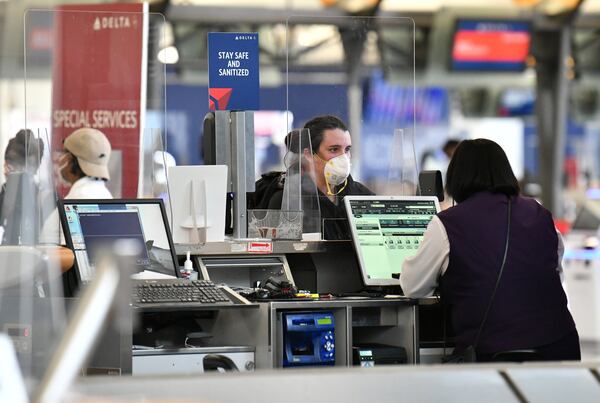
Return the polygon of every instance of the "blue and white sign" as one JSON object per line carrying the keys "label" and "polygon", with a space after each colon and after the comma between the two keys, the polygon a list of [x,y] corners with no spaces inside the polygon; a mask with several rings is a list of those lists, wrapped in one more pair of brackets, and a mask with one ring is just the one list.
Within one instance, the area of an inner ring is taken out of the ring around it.
{"label": "blue and white sign", "polygon": [[208,34],[209,110],[259,110],[259,54],[258,33],[225,33],[216,32]]}

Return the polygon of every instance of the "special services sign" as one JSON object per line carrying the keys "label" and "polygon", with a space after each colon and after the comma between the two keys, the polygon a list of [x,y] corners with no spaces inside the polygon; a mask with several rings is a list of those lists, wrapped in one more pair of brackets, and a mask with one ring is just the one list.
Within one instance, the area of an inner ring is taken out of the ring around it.
{"label": "special services sign", "polygon": [[72,5],[58,7],[55,13],[55,31],[53,58],[52,117],[52,150],[61,150],[64,138],[80,127],[91,127],[103,131],[111,142],[113,150],[120,150],[122,154],[121,189],[122,197],[133,198],[137,196],[140,159],[140,144],[145,112],[146,60],[147,4],[126,4]]}

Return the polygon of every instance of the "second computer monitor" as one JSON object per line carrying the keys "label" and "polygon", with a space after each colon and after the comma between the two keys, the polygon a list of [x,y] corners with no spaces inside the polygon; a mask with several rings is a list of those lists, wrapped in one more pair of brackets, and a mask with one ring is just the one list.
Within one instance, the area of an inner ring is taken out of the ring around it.
{"label": "second computer monitor", "polygon": [[416,254],[424,233],[430,221],[439,210],[439,203],[436,197],[420,196],[345,196],[345,202],[355,249],[358,259],[364,284],[368,286],[399,286],[398,277],[405,259]]}
{"label": "second computer monitor", "polygon": [[93,279],[96,265],[101,258],[101,254],[109,251],[116,241],[124,239],[138,244],[135,272],[148,271],[178,277],[178,266],[163,205],[161,199],[121,200],[59,200],[59,211],[67,245],[74,250],[77,273],[80,281],[85,283]]}

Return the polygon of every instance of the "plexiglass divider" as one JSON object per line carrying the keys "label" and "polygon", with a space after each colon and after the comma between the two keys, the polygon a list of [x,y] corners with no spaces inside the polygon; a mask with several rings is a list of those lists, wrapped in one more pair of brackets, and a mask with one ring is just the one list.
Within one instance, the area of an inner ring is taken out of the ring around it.
{"label": "plexiglass divider", "polygon": [[411,131],[407,131],[403,129],[395,129],[392,142],[390,149],[388,176],[388,182],[386,188],[387,194],[392,195],[410,196],[417,195],[420,191],[418,184],[418,173],[414,142],[414,137]]}
{"label": "plexiglass divider", "polygon": [[[50,10],[28,10],[24,17],[24,81],[25,105],[22,128],[31,130],[18,133],[8,147],[16,150],[13,162],[5,165],[5,185],[0,196],[0,226],[2,230],[0,252],[0,333],[7,333],[12,339],[22,374],[26,380],[30,397],[35,395],[42,377],[52,375],[48,368],[49,359],[69,360],[55,350],[64,335],[67,319],[64,307],[74,303],[63,295],[63,276],[72,272],[73,254],[64,244],[56,201],[66,196],[73,187],[67,185],[65,151],[78,156],[68,161],[76,160],[86,176],[101,176],[87,173],[80,159],[92,159],[95,165],[108,168],[109,177],[105,184],[112,196],[122,198],[163,197],[168,190],[164,168],[173,162],[165,152],[165,67],[156,57],[163,43],[164,15],[147,13],[147,5],[139,4],[99,5],[65,6]],[[131,290],[128,281],[122,281],[118,296],[98,300],[86,309],[87,320],[95,321],[96,330],[88,335],[93,338],[71,358],[85,367],[85,357],[91,356],[93,340],[101,337],[103,329],[115,327],[118,332],[131,332],[134,321],[130,318],[119,323],[93,314],[101,303],[108,313],[119,304],[130,309]],[[103,133],[111,143],[111,152],[104,153],[101,147],[78,144],[67,150],[63,140],[80,128],[92,128]],[[124,262],[113,260],[124,248],[106,249],[103,256],[118,266]],[[79,285],[82,293],[95,286],[93,278],[89,285]],[[75,376],[82,370],[77,366]]]}
{"label": "plexiglass divider", "polygon": [[[362,194],[368,191],[379,194],[394,195],[416,194],[416,168],[413,145],[409,155],[404,140],[413,141],[415,134],[415,24],[411,18],[365,17],[320,17],[292,16],[286,22],[287,72],[287,110],[293,111],[296,118],[300,115],[294,112],[302,105],[303,120],[294,122],[295,128],[303,127],[306,122],[316,116],[331,115],[340,119],[349,132],[349,138],[334,139],[328,130],[315,130],[310,134],[314,153],[326,164],[329,159],[345,153],[351,155],[351,177],[348,182],[360,181],[367,189],[355,184],[345,189],[338,185],[333,191],[322,185],[317,186],[317,193],[321,202],[322,229],[325,238],[348,239],[347,223],[343,222],[344,196]],[[396,80],[396,85],[403,86],[402,112],[390,109],[399,106],[388,100],[383,92],[378,95],[373,91],[365,92],[374,76]],[[319,164],[319,171],[314,174],[320,184],[326,183],[318,177],[325,175],[323,164]],[[310,99],[307,96],[306,85],[311,85]],[[390,127],[403,127],[393,134]],[[404,152],[408,155],[398,160],[399,154]],[[314,71],[314,79],[305,80]],[[384,172],[386,163],[389,168]]]}
{"label": "plexiglass divider", "polygon": [[62,259],[69,259],[58,245],[58,227],[53,227],[52,242],[42,242],[46,219],[56,213],[56,202],[53,191],[53,174],[48,172],[48,149],[44,130],[22,130],[9,140],[5,151],[5,182],[0,193],[0,332],[8,335],[12,340],[21,372],[28,385],[33,388],[45,371],[55,345],[62,334],[66,319],[61,273]]}
{"label": "plexiglass divider", "polygon": [[284,163],[287,169],[281,204],[281,210],[292,213],[302,210],[302,232],[305,238],[311,239],[316,236],[320,239],[321,225],[321,217],[319,199],[315,179],[316,172],[313,158],[310,131],[306,129],[291,130],[286,139],[287,151],[284,159]]}
{"label": "plexiglass divider", "polygon": [[168,197],[169,191],[167,171],[169,167],[175,166],[176,163],[174,158],[165,148],[165,142],[163,130],[146,128],[144,131],[142,138],[141,161],[140,190],[139,194],[141,198],[161,198],[164,202],[166,208],[168,205]]}
{"label": "plexiglass divider", "polygon": [[[54,164],[59,164],[58,160],[64,151],[63,141],[77,129],[88,127],[102,132],[110,142],[112,148],[108,162],[110,179],[106,184],[113,198],[155,197],[162,191],[153,189],[152,167],[146,156],[165,151],[163,138],[166,131],[166,90],[165,67],[156,57],[164,44],[165,19],[162,14],[126,11],[142,7],[138,4],[121,7],[97,6],[65,6],[55,10],[28,10],[25,15],[25,127],[48,130]],[[41,52],[36,44],[39,27],[43,27],[50,42],[47,46],[51,51]],[[66,197],[69,187],[57,182],[58,197]],[[49,82],[50,86],[39,84]]]}
{"label": "plexiglass divider", "polygon": [[303,129],[301,130],[293,130],[287,134],[285,141],[286,147],[286,153],[284,157],[286,172],[274,180],[272,196],[269,202],[269,209],[249,210],[249,236],[276,239],[300,239],[317,240],[321,239],[321,219],[318,194],[315,183],[315,171],[309,130]]}

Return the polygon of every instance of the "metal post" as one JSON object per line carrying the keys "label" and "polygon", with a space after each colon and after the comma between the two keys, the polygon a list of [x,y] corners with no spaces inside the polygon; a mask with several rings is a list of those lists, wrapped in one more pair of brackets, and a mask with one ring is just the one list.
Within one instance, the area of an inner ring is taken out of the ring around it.
{"label": "metal post", "polygon": [[567,66],[568,60],[571,56],[571,35],[572,25],[566,25],[561,29],[560,36],[559,63],[556,80],[556,96],[555,100],[556,104],[555,127],[556,132],[553,153],[554,161],[552,174],[554,182],[551,188],[552,192],[552,197],[551,208],[555,216],[562,217],[563,213],[562,195],[563,191],[562,179],[564,170],[564,161],[565,157],[564,153],[566,141],[568,105],[569,101],[569,81],[567,77]]}
{"label": "metal post", "polygon": [[232,191],[234,192],[233,213],[233,224],[234,222],[233,234],[234,238],[238,239],[247,237],[247,215],[246,192],[254,190],[254,145],[253,112],[231,112],[231,163],[230,167],[231,175]]}
{"label": "metal post", "polygon": [[233,191],[231,170],[231,126],[230,111],[215,111],[215,165],[226,165],[229,167],[227,179],[227,191],[229,192]]}
{"label": "metal post", "polygon": [[227,191],[234,193],[232,214],[233,230],[233,238],[238,239],[247,237],[246,192],[253,192],[255,188],[254,167],[255,163],[254,154],[254,123],[253,112],[245,111],[236,112],[226,111],[215,111],[215,164],[228,165]]}
{"label": "metal post", "polygon": [[352,158],[353,172],[358,178],[360,175],[361,132],[362,124],[362,101],[363,93],[361,85],[362,60],[362,56],[367,35],[373,20],[356,18],[352,20],[350,27],[339,27],[340,36],[341,36],[344,49],[347,72],[347,87],[348,127],[352,137]]}
{"label": "metal post", "polygon": [[[564,25],[556,32],[538,32],[538,36],[543,36],[545,42],[543,46],[555,46],[559,48],[542,50],[548,58],[538,58],[537,77],[537,108],[536,112],[539,144],[540,172],[540,181],[542,188],[542,203],[556,216],[560,217],[562,213],[562,184],[568,100],[567,60],[570,55],[570,43],[571,25]],[[557,41],[546,40],[549,35],[553,35]]]}

